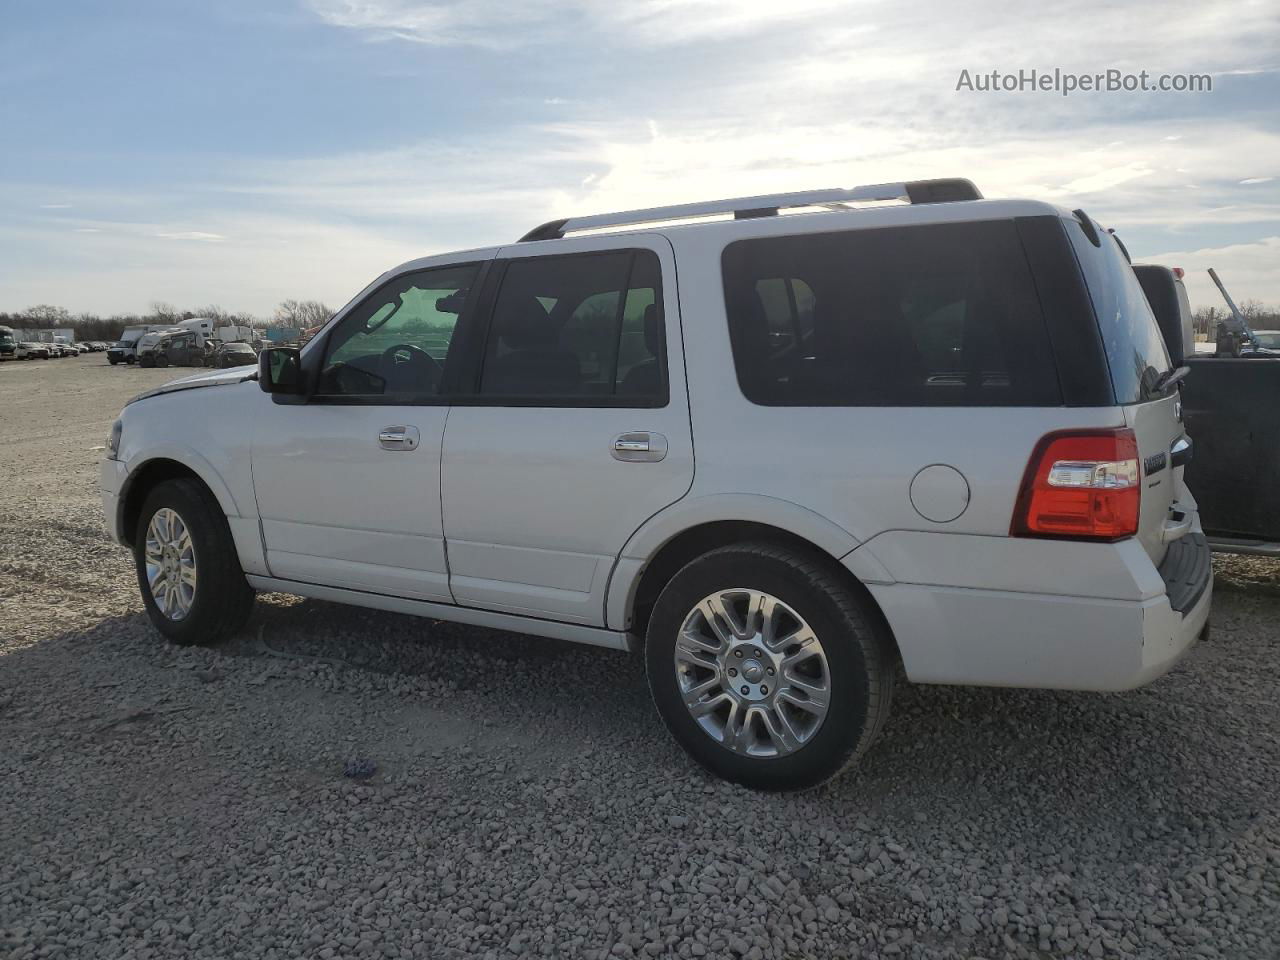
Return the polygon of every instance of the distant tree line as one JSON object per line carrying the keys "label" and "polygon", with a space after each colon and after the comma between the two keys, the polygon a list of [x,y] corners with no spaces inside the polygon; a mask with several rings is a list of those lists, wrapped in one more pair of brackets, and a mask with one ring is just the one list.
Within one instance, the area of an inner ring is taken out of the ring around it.
{"label": "distant tree line", "polygon": [[[1280,308],[1267,305],[1256,299],[1247,299],[1236,304],[1251,329],[1280,329]],[[1216,334],[1217,322],[1230,318],[1230,313],[1226,307],[1211,307],[1197,308],[1193,314],[1193,325],[1195,334],[1204,334],[1211,340]]]}
{"label": "distant tree line", "polygon": [[126,327],[148,325],[172,325],[182,320],[200,317],[213,319],[215,327],[230,324],[262,328],[273,325],[304,329],[315,326],[328,320],[334,313],[327,305],[315,300],[284,300],[274,311],[270,320],[264,320],[244,312],[233,312],[214,304],[194,309],[181,309],[168,302],[154,301],[147,314],[118,314],[105,317],[88,313],[73,314],[64,307],[43,304],[12,312],[0,312],[0,325],[23,329],[74,328],[76,337],[81,340],[116,341]]}

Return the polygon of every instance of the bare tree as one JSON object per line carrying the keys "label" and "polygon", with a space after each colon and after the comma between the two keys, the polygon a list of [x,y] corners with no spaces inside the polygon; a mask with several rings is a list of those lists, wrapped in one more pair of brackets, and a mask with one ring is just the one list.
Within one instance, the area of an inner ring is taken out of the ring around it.
{"label": "bare tree", "polygon": [[288,327],[303,330],[325,323],[333,314],[333,310],[324,303],[314,300],[300,300],[289,299],[281,302],[274,312],[273,318],[276,323]]}
{"label": "bare tree", "polygon": [[172,304],[162,301],[152,301],[150,305],[153,322],[158,323],[175,324],[185,318],[183,312]]}
{"label": "bare tree", "polygon": [[1193,313],[1193,329],[1196,334],[1209,336],[1213,336],[1217,327],[1217,323],[1227,317],[1226,311],[1212,306],[1197,308]]}
{"label": "bare tree", "polygon": [[22,314],[36,326],[56,326],[69,325],[71,318],[70,312],[66,308],[45,304],[40,304],[26,309]]}

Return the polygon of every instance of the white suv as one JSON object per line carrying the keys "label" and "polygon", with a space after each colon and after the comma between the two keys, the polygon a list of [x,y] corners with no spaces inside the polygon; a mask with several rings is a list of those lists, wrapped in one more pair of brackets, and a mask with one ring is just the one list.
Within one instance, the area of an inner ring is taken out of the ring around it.
{"label": "white suv", "polygon": [[943,180],[724,201],[551,222],[511,245],[414,260],[379,277],[302,349],[265,349],[258,370],[199,375],[137,397],[116,422],[101,476],[105,513],[114,537],[133,550],[146,610],[161,633],[179,643],[210,643],[242,626],[258,590],[282,592],[644,652],[655,704],[673,735],[699,762],[729,779],[764,788],[801,788],[826,780],[865,752],[886,717],[899,665],[912,682],[1113,690],[1141,686],[1169,669],[1207,625],[1211,594],[1209,554],[1181,468],[1191,449],[1181,424],[1178,379],[1147,302],[1119,244],[1084,214],[1026,200],[983,200],[969,181]]}

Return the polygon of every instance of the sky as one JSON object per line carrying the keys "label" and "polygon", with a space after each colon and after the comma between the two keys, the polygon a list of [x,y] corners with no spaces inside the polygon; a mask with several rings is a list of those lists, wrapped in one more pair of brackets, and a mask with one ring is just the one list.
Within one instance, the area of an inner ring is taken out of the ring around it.
{"label": "sky", "polygon": [[[1029,197],[1083,209],[1121,235],[1136,260],[1184,267],[1193,305],[1223,306],[1204,271],[1215,266],[1235,298],[1280,304],[1280,5],[1273,0],[1055,2],[1043,4],[798,0],[462,0],[117,0],[3,0],[0,62],[0,311],[44,302],[93,313],[145,312],[153,300],[268,315],[281,299],[322,299],[337,308],[386,268],[428,254],[512,241],[534,225],[558,217],[722,197],[948,176],[969,177],[989,197]],[[1012,92],[957,89],[961,76],[1033,69],[1041,71],[1209,74],[1211,92]]]}

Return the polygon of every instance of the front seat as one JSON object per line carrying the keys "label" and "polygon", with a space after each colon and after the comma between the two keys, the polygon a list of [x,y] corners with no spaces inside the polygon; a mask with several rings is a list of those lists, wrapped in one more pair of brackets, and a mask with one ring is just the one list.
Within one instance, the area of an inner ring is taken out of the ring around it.
{"label": "front seat", "polygon": [[508,348],[508,352],[491,358],[486,364],[482,378],[482,389],[487,393],[542,396],[575,395],[581,391],[581,370],[578,356],[560,347],[558,329],[553,319],[536,299],[522,311],[505,318],[498,332],[501,344]]}
{"label": "front seat", "polygon": [[636,364],[628,371],[621,384],[621,393],[630,396],[655,396],[661,394],[663,385],[662,369],[659,359],[662,353],[662,345],[663,333],[656,305],[652,304],[645,308],[642,321],[644,342],[651,357]]}

